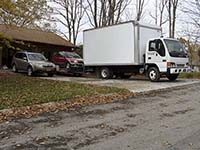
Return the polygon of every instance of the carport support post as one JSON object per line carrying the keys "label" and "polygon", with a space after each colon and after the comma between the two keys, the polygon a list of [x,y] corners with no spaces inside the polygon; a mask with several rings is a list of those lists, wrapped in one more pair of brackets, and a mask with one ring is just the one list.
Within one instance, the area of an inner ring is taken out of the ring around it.
{"label": "carport support post", "polygon": [[0,69],[2,66],[2,59],[3,55],[2,57],[2,51],[3,49],[0,45]]}

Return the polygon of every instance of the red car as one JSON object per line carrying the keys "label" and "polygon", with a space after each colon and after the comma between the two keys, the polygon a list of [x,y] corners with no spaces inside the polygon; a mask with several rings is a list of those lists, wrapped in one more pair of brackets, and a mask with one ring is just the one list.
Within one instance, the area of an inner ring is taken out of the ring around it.
{"label": "red car", "polygon": [[59,66],[59,71],[63,72],[63,71],[67,73],[71,73],[75,75],[79,75],[80,77],[84,71],[84,64],[83,60],[78,54],[74,52],[60,51],[59,52],[55,52],[52,57],[51,60],[53,63]]}

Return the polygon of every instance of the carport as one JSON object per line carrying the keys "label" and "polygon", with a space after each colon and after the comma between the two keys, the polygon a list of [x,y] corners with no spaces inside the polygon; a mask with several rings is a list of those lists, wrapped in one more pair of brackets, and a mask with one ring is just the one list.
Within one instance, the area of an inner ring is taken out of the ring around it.
{"label": "carport", "polygon": [[5,47],[1,50],[0,51],[0,66],[5,65],[9,67],[10,67],[11,61],[14,54],[17,50],[24,50],[43,53],[47,58],[50,58],[52,54],[56,51],[72,51],[77,47],[71,43],[63,38],[52,32],[47,32],[40,30],[24,28],[8,25],[0,25],[0,34],[1,34],[5,37],[11,40],[11,44],[14,48],[15,49],[9,48],[5,48]]}

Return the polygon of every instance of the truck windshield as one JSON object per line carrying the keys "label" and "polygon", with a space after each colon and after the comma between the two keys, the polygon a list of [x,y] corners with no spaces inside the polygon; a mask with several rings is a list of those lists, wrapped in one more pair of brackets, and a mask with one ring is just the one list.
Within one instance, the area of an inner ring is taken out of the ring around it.
{"label": "truck windshield", "polygon": [[181,43],[179,42],[178,41],[165,39],[166,40],[164,40],[168,50],[171,57],[187,57],[187,53],[185,49]]}
{"label": "truck windshield", "polygon": [[46,59],[43,55],[39,53],[35,53],[35,55],[33,52],[32,54],[28,54],[28,56],[29,60],[36,61],[46,61]]}

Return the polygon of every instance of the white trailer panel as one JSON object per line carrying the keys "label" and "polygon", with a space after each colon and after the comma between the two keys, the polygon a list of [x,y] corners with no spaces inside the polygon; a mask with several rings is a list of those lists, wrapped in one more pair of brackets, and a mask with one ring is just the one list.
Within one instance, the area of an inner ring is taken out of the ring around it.
{"label": "white trailer panel", "polygon": [[108,27],[91,30],[85,31],[84,34],[84,52],[83,50],[84,64],[87,65],[126,65],[133,64],[134,62],[134,32],[129,32],[134,30],[132,23],[127,23],[125,24],[117,25]]}
{"label": "white trailer panel", "polygon": [[118,65],[136,65],[140,64],[145,62],[144,61],[143,54],[145,54],[146,46],[148,40],[153,37],[159,37],[161,34],[161,29],[157,27],[153,26],[146,26],[148,25],[138,23],[138,22],[131,21],[129,22],[123,23],[116,25],[100,28],[88,30],[84,31],[83,35],[84,37],[84,48],[83,52],[84,64],[87,66],[95,66]]}

